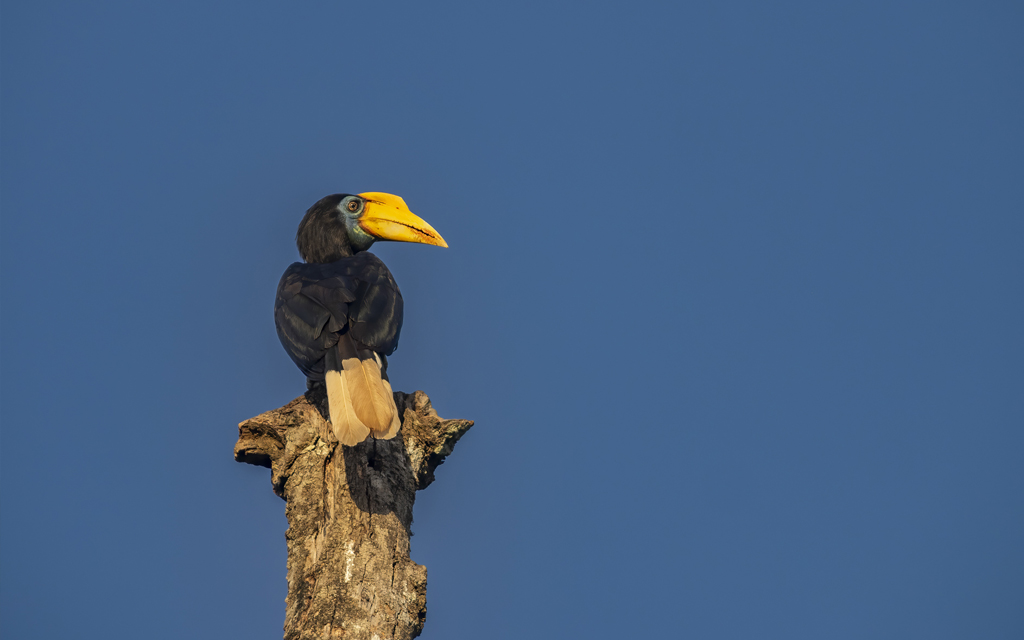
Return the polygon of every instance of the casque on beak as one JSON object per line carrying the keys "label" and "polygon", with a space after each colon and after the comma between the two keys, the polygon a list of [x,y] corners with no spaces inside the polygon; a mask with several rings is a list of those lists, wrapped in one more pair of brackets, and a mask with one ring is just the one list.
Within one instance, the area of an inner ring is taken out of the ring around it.
{"label": "casque on beak", "polygon": [[425,221],[411,212],[402,198],[391,194],[375,192],[357,194],[366,201],[364,211],[359,220],[359,225],[364,231],[377,239],[428,244],[447,248],[448,246],[444,239]]}

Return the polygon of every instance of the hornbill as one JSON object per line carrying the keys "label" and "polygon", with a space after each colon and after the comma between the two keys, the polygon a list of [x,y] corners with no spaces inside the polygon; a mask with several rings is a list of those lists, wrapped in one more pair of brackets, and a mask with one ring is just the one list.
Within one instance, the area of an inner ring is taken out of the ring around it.
{"label": "hornbill", "polygon": [[331,426],[339,442],[351,446],[363,441],[368,435],[385,440],[395,436],[401,423],[386,372],[386,357],[396,350],[403,321],[403,300],[393,276],[381,260],[366,250],[377,240],[412,242],[448,247],[445,241],[430,225],[410,211],[401,197],[385,193],[369,192],[356,195],[338,194],[325,197],[308,209],[299,226],[296,241],[303,262],[293,263],[285,272],[279,284],[275,304],[275,324],[283,347],[312,384],[325,382]]}

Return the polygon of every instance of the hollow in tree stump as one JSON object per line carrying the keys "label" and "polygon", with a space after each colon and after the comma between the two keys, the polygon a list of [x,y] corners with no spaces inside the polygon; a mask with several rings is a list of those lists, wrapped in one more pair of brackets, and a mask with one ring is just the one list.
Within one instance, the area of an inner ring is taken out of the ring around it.
{"label": "hollow in tree stump", "polygon": [[397,640],[419,636],[426,616],[426,568],[410,560],[410,536],[415,493],[433,482],[435,468],[443,462],[461,436],[474,424],[469,420],[440,420],[424,392],[394,394],[402,420],[401,432],[392,440],[367,440],[355,447],[339,446],[326,419],[326,393],[321,385],[280,408],[241,422],[234,454],[237,461],[271,468],[273,491],[286,500],[288,563],[284,640],[334,639]]}

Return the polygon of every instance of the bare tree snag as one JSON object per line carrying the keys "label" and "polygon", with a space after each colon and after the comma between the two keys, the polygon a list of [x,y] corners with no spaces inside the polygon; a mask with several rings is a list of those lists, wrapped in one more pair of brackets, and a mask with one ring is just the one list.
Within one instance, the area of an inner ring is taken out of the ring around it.
{"label": "bare tree snag", "polygon": [[336,639],[395,640],[418,637],[423,627],[426,613],[426,568],[410,560],[410,531],[415,492],[428,486],[434,480],[434,471],[452,451],[456,442],[474,423],[469,420],[440,420],[425,392],[395,393],[396,404],[402,417],[402,428],[394,440],[368,440],[354,447],[339,446],[326,419],[326,398],[323,386],[318,386],[284,406],[241,423],[234,454],[237,461],[271,468],[273,491],[286,500],[288,562],[284,640]]}

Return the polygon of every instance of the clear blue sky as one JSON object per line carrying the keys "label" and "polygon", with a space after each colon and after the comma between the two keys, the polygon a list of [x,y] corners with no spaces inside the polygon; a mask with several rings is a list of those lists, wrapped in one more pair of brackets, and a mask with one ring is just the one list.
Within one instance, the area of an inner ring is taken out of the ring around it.
{"label": "clear blue sky", "polygon": [[396,389],[426,389],[442,415],[478,421],[416,504],[412,558],[429,566],[427,640],[552,638],[1017,639],[1024,635],[1024,10],[1017,2],[705,2],[64,2],[4,0],[1,13],[2,409],[0,633],[6,638],[199,639],[280,637],[285,591],[284,503],[271,493],[268,471],[232,461],[237,422],[288,402],[305,388],[273,332],[272,302],[279,275],[296,257],[293,233],[304,210],[324,194],[375,190],[396,193],[444,235],[451,249],[379,244],[406,297],[406,325],[391,367]]}

